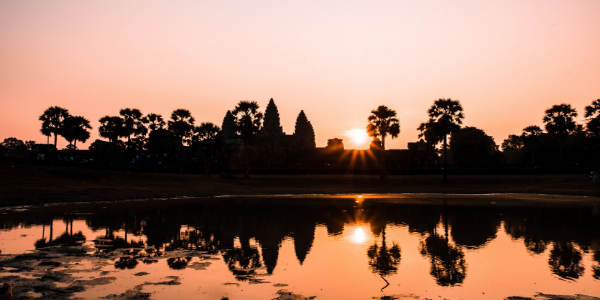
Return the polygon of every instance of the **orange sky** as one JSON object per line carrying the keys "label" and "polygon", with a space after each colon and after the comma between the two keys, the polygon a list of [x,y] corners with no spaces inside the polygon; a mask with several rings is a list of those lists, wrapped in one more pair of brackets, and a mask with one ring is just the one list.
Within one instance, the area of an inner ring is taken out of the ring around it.
{"label": "orange sky", "polygon": [[[262,1],[53,1],[5,0],[0,2],[0,140],[13,136],[23,140],[47,141],[39,132],[41,124],[37,119],[47,107],[57,105],[90,119],[94,128],[90,142],[97,138],[98,119],[105,115],[116,115],[121,108],[130,107],[167,116],[176,108],[188,108],[199,122],[211,121],[220,126],[226,111],[233,108],[239,100],[257,100],[263,110],[272,96],[278,106],[284,131],[292,134],[296,117],[302,109],[315,128],[317,146],[325,146],[328,138],[344,138],[347,148],[355,148],[344,132],[354,128],[365,128],[369,111],[384,104],[398,112],[401,126],[400,138],[385,143],[388,148],[406,148],[406,143],[417,139],[416,127],[427,119],[426,111],[437,98],[459,99],[465,110],[465,125],[484,129],[499,144],[511,133],[519,133],[526,125],[540,125],[544,110],[554,104],[571,103],[582,116],[585,107],[600,96],[600,1]],[[67,143],[59,137],[59,148]]]}

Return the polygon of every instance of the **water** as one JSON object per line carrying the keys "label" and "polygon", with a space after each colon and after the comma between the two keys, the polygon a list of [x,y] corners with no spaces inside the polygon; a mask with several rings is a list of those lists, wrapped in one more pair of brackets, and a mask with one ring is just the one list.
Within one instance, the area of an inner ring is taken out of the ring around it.
{"label": "water", "polygon": [[16,283],[23,297],[38,297],[63,288],[62,294],[84,298],[148,296],[152,299],[274,299],[293,299],[287,293],[320,299],[504,299],[510,296],[535,297],[538,293],[569,295],[579,294],[600,297],[600,218],[596,199],[519,199],[515,196],[370,196],[353,195],[325,197],[267,197],[183,199],[50,206],[22,211],[4,211],[0,218],[1,280]]}

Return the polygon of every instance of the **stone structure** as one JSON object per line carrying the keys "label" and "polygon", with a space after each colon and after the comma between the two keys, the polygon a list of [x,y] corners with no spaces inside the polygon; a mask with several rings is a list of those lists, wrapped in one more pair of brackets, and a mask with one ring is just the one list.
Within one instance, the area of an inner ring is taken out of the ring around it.
{"label": "stone structure", "polygon": [[[316,146],[314,130],[310,122],[303,111],[300,112],[296,121],[295,130],[294,134],[290,135],[284,133],[280,122],[280,118],[277,107],[273,99],[271,98],[266,108],[262,127],[259,134],[274,134],[277,138],[280,144],[289,150],[299,150],[314,149]],[[235,122],[234,117],[229,110],[223,120],[222,131],[226,146],[230,150],[235,150],[238,145],[241,145],[241,137],[235,133]]]}
{"label": "stone structure", "polygon": [[272,97],[269,102],[265,111],[265,117],[263,122],[263,126],[260,133],[274,133],[280,135],[284,135],[282,128],[280,124],[280,117],[276,106]]}
{"label": "stone structure", "polygon": [[302,110],[298,116],[296,121],[294,134],[296,145],[299,149],[313,149],[316,147],[315,136],[314,130],[310,122],[307,118],[305,114]]}

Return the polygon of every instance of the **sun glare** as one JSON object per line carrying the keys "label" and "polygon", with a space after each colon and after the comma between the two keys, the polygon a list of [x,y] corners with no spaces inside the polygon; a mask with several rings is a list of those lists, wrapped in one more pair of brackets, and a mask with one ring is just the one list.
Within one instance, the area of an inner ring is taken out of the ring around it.
{"label": "sun glare", "polygon": [[363,129],[359,129],[355,128],[350,130],[346,132],[346,134],[352,141],[354,145],[360,146],[364,146],[368,140],[368,136],[367,132]]}
{"label": "sun glare", "polygon": [[366,242],[367,238],[363,228],[359,227],[355,229],[355,230],[351,237],[351,241],[354,243],[359,244]]}

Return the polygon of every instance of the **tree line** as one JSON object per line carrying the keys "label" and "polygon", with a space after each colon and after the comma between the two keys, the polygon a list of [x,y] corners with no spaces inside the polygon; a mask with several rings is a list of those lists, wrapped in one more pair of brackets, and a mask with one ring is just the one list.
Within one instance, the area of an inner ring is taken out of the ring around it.
{"label": "tree line", "polygon": [[[569,104],[557,104],[547,109],[542,117],[543,129],[536,125],[526,126],[521,134],[512,134],[499,145],[481,129],[473,127],[462,127],[465,112],[459,100],[437,99],[427,111],[428,119],[417,128],[419,138],[433,149],[431,160],[443,165],[446,171],[448,163],[465,167],[489,164],[504,164],[538,166],[596,168],[600,158],[600,98],[585,107],[585,124],[576,124],[577,111]],[[201,158],[210,169],[210,162],[223,151],[224,137],[218,125],[208,122],[198,124],[188,109],[175,109],[168,120],[155,113],[143,114],[138,108],[123,108],[118,115],[100,117],[99,135],[109,142],[98,140],[91,144],[90,150],[115,162],[119,159],[131,160],[143,153],[156,157],[168,154],[172,157],[177,157],[182,165],[185,157]],[[54,106],[47,109],[39,118],[41,122],[41,132],[49,141],[52,136],[56,147],[58,135],[68,142],[67,150],[77,150],[77,142],[86,142],[89,138],[92,127],[85,117],[71,115],[67,109]],[[252,149],[257,143],[264,116],[256,101],[240,101],[230,113],[233,120],[233,131],[241,140],[239,162],[248,174]],[[395,111],[381,104],[368,115],[366,130],[373,138],[372,147],[385,150],[386,137],[397,138],[400,133],[400,122]],[[22,154],[32,150],[36,143],[11,137],[4,140],[0,146],[5,154]],[[266,148],[281,147],[274,138],[262,138]],[[269,160],[273,162],[276,153],[283,152],[269,150]],[[385,165],[385,151],[381,151],[380,162]],[[382,177],[386,177],[386,169],[382,168]]]}

